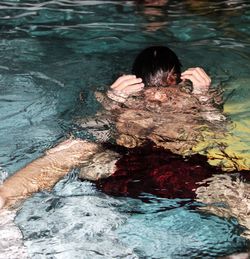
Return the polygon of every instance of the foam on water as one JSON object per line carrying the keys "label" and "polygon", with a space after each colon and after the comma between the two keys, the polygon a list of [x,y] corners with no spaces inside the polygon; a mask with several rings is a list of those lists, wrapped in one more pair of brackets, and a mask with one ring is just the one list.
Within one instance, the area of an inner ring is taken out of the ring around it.
{"label": "foam on water", "polygon": [[0,213],[0,258],[3,259],[9,258],[14,259],[21,258],[19,259],[24,259],[28,258],[28,254],[25,245],[24,247],[23,236],[20,230],[16,225],[14,222],[14,219],[16,215],[16,211],[1,210]]}

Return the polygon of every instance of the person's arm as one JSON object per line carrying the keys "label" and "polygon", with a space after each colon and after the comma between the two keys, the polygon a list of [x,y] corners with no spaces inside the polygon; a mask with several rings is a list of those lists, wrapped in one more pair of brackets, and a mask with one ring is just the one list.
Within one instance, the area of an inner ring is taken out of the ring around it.
{"label": "person's arm", "polygon": [[202,68],[197,67],[195,68],[190,68],[182,73],[181,78],[183,80],[189,80],[192,82],[193,88],[192,94],[199,100],[201,104],[201,108],[202,108],[200,112],[203,117],[207,120],[212,121],[226,121],[226,117],[220,112],[222,111],[221,106],[223,102],[221,89],[213,90],[210,89],[211,83],[211,79],[207,74]]}
{"label": "person's arm", "polygon": [[35,160],[5,180],[3,184],[0,188],[0,208],[4,206],[8,207],[14,205],[16,202],[25,198],[36,192],[45,190],[49,190],[63,177],[72,169],[85,163],[100,149],[99,145],[79,139],[70,139],[61,143],[57,146],[46,152],[44,156]]}

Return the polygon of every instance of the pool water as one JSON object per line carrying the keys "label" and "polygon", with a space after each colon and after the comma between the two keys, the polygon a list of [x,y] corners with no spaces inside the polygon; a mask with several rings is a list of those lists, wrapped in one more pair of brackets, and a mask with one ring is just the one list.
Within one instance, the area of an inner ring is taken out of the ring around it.
{"label": "pool water", "polygon": [[[188,67],[201,66],[210,74],[215,85],[221,83],[225,91],[225,111],[235,124],[232,133],[234,137],[233,148],[247,160],[250,155],[249,131],[250,125],[249,115],[250,81],[250,4],[248,0],[236,1],[163,1],[140,1],[26,0],[3,0],[0,4],[0,120],[0,152],[1,180],[42,154],[48,148],[70,133],[79,134],[74,127],[74,119],[95,114],[99,107],[94,98],[94,90],[105,90],[119,74],[130,73],[130,67],[136,54],[142,49],[150,45],[167,45],[177,53],[183,65],[183,70]],[[202,212],[198,209],[204,206],[201,202],[178,198],[174,199],[161,198],[144,192],[138,198],[126,197],[113,197],[98,190],[93,183],[77,181],[77,172],[73,171],[64,179],[57,184],[51,193],[44,192],[36,194],[25,202],[15,218],[16,231],[19,241],[9,250],[5,243],[0,242],[0,258],[27,258],[210,258],[249,251],[249,241],[241,235],[245,230],[234,217],[226,218]],[[3,222],[0,225],[0,236],[9,240],[6,229],[14,232],[15,226]]]}

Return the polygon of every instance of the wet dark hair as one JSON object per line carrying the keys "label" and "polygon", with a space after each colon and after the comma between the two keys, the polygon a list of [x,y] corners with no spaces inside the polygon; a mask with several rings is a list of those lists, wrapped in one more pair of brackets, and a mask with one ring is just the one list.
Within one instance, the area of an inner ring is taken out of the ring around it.
{"label": "wet dark hair", "polygon": [[166,86],[178,84],[181,80],[180,81],[181,71],[181,64],[176,54],[172,50],[167,47],[163,46],[153,46],[145,49],[141,52],[139,54],[136,58],[133,64],[132,69],[132,73],[138,77],[142,78],[143,82],[144,82],[145,86]]}

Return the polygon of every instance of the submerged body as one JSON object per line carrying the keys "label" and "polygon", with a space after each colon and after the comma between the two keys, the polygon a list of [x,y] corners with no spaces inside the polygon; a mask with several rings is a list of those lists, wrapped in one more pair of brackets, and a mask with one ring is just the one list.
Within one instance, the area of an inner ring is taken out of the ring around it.
{"label": "submerged body", "polygon": [[[120,145],[127,147],[137,147],[145,145],[149,142],[154,144],[157,147],[162,147],[178,154],[192,154],[191,148],[200,136],[201,131],[204,129],[204,121],[208,122],[205,127],[210,127],[212,120],[204,119],[202,106],[209,108],[208,111],[217,114],[219,110],[214,106],[214,102],[208,92],[209,85],[211,80],[201,68],[189,69],[180,76],[180,64],[175,54],[167,48],[163,47],[152,47],[143,51],[136,59],[133,67],[133,71],[138,74],[143,76],[145,84],[149,86],[145,88],[141,78],[131,75],[126,75],[117,79],[106,94],[97,94],[96,97],[103,105],[105,112],[100,114],[102,118],[105,113],[105,116],[113,126],[110,127],[112,138]],[[0,190],[0,202],[2,207],[5,204],[9,206],[35,192],[52,188],[56,182],[69,172],[72,168],[79,167],[85,164],[98,153],[103,152],[103,148],[102,144],[90,143],[79,139],[71,140],[63,142],[53,149],[46,152],[44,156],[32,162],[9,178],[4,183]],[[192,93],[187,89],[177,84],[181,77],[192,81],[193,85]],[[110,169],[109,173],[100,174],[96,179],[113,174],[115,172]],[[162,68],[155,71],[154,61]],[[142,63],[145,55],[148,60],[146,63]],[[172,63],[165,64],[169,57]],[[152,82],[158,87],[150,87]],[[143,68],[143,64],[146,64],[146,68]],[[149,68],[149,72],[145,73]],[[152,73],[156,73],[154,77]],[[226,119],[222,116],[222,120]]]}
{"label": "submerged body", "polygon": [[[105,117],[113,126],[113,138],[117,144],[128,148],[132,148],[145,145],[148,142],[152,142],[158,147],[162,147],[176,154],[185,155],[195,154],[192,148],[205,139],[205,134],[209,134],[211,138],[217,139],[222,137],[228,130],[229,123],[225,116],[221,112],[221,106],[222,102],[220,94],[216,91],[203,95],[194,95],[186,90],[177,86],[169,87],[150,87],[128,97],[125,102],[119,103],[115,101],[111,101],[107,95],[100,92],[96,93],[97,100],[101,103],[105,111],[100,114],[101,118]],[[84,127],[88,126],[85,122],[80,120],[79,125]]]}
{"label": "submerged body", "polygon": [[[104,112],[100,113],[94,121],[80,122],[86,130],[92,125],[92,133],[101,143],[92,143],[79,139],[71,139],[64,141],[52,149],[46,152],[44,156],[34,161],[8,178],[0,188],[0,207],[10,206],[38,191],[49,190],[64,176],[74,168],[82,167],[79,178],[97,181],[97,185],[106,192],[119,195],[135,195],[129,189],[131,185],[136,187],[138,180],[143,179],[144,190],[165,197],[172,198],[177,197],[194,198],[200,186],[199,182],[217,172],[217,168],[210,167],[206,162],[206,157],[197,156],[197,160],[186,156],[198,153],[195,146],[207,139],[213,140],[202,149],[205,150],[210,149],[214,144],[219,145],[217,138],[223,138],[227,131],[228,123],[221,111],[221,104],[220,95],[209,91],[211,80],[202,68],[191,68],[181,74],[179,61],[175,54],[167,48],[161,47],[153,47],[142,52],[135,61],[133,69],[136,75],[126,75],[117,79],[106,94],[96,93],[97,100],[103,104]],[[107,147],[104,140],[115,141],[118,145],[128,148],[125,152],[118,152]],[[109,129],[103,133],[95,129],[98,119],[108,123]],[[186,79],[192,81],[192,89],[180,84],[181,79],[185,83]],[[127,181],[118,182],[125,177]],[[144,148],[149,146],[149,153]],[[108,181],[99,180],[107,177]],[[120,186],[126,190],[119,191]],[[146,57],[147,63],[143,62]]]}
{"label": "submerged body", "polygon": [[[131,148],[143,146],[153,142],[153,147],[162,147],[174,153],[183,155],[192,154],[192,147],[202,135],[201,134],[204,129],[204,124],[208,129],[213,125],[218,125],[213,121],[204,119],[201,110],[202,103],[196,97],[178,90],[178,88],[149,88],[139,93],[143,98],[139,97],[138,94],[133,95],[127,99],[125,103],[115,103],[111,100],[105,102],[107,96],[102,94],[102,100],[97,94],[97,99],[103,103],[106,110],[105,115],[108,120],[114,126],[110,128],[113,133],[113,139],[122,146]],[[70,139],[60,144],[56,147],[46,152],[45,156],[41,157],[25,167],[4,182],[0,189],[0,197],[2,197],[2,205],[6,199],[6,205],[13,205],[16,201],[28,196],[33,193],[38,191],[51,189],[55,184],[59,180],[73,168],[84,166],[93,158],[96,163],[101,156],[98,156],[99,153],[108,152],[102,143],[98,144],[88,142],[78,139]],[[174,92],[185,97],[182,107],[179,103],[171,112],[171,104],[166,103],[168,89],[172,96]],[[106,177],[111,175],[115,172],[111,167],[111,171],[107,164],[107,170],[103,170],[99,173],[92,169],[92,180]],[[113,153],[112,157],[117,160],[119,154]],[[218,109],[214,107],[214,112],[218,114]],[[225,117],[221,115],[222,121],[225,121]],[[192,107],[190,114],[187,109]],[[221,124],[222,133],[225,129]],[[162,96],[161,103],[159,100],[159,96]],[[209,112],[212,111],[209,103]],[[100,160],[99,165],[105,162]],[[85,179],[89,179],[86,174]],[[180,114],[184,109],[183,115]],[[157,95],[157,99],[153,98]],[[110,105],[105,106],[106,103]]]}

